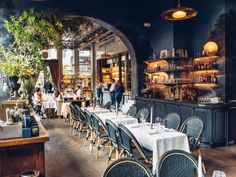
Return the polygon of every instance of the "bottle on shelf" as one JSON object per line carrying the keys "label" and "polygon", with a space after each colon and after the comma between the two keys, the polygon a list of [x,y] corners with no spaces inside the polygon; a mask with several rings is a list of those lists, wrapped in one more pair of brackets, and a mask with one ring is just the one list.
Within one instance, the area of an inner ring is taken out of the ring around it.
{"label": "bottle on shelf", "polygon": [[217,78],[216,73],[214,73],[213,78],[213,82],[216,83],[217,83]]}

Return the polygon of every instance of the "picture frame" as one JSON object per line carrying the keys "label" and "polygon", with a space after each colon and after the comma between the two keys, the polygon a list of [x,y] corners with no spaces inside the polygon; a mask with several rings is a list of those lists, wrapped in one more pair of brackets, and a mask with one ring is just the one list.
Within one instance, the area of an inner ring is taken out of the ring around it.
{"label": "picture frame", "polygon": [[164,50],[160,50],[160,58],[165,58],[169,57],[169,50],[167,49],[162,49]]}

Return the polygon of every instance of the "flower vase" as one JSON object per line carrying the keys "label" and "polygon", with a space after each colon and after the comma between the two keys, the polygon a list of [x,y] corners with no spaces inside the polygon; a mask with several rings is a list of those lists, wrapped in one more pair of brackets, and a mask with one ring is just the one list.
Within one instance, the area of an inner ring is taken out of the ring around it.
{"label": "flower vase", "polygon": [[24,77],[20,78],[20,82],[21,86],[19,90],[19,91],[21,98],[27,100],[29,105],[33,106],[33,102],[32,98],[34,94],[35,87],[37,79],[36,76],[31,76],[26,78]]}

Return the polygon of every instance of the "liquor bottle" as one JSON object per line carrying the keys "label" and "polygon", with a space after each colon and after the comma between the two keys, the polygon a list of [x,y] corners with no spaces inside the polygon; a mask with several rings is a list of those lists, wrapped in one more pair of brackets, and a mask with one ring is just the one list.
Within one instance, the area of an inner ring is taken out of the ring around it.
{"label": "liquor bottle", "polygon": [[214,73],[213,82],[216,83],[217,83],[217,78],[216,73]]}
{"label": "liquor bottle", "polygon": [[212,69],[217,69],[218,66],[215,59],[212,63]]}
{"label": "liquor bottle", "polygon": [[211,80],[209,81],[213,83],[214,81],[214,75],[212,71],[211,76]]}

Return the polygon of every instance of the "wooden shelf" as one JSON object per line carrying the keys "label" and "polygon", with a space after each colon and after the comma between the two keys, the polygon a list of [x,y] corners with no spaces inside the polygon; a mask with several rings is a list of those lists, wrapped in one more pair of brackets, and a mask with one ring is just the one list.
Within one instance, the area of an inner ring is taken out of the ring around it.
{"label": "wooden shelf", "polygon": [[202,56],[204,57],[198,57],[193,59],[195,60],[199,60],[212,59],[217,59],[219,57],[217,56]]}
{"label": "wooden shelf", "polygon": [[192,70],[183,69],[185,70],[167,70],[153,71],[147,71],[143,73],[146,73],[151,74],[165,72],[187,72]]}
{"label": "wooden shelf", "polygon": [[184,60],[189,59],[189,57],[185,58],[187,57],[169,57],[165,58],[159,58],[150,60],[146,60],[145,63],[149,63],[147,64],[152,63],[165,60],[167,61],[170,60],[182,59],[186,59]]}
{"label": "wooden shelf", "polygon": [[194,70],[191,72],[205,72],[203,71],[208,72],[210,71],[215,72],[219,72],[221,70],[217,69],[200,69],[198,70]]}

